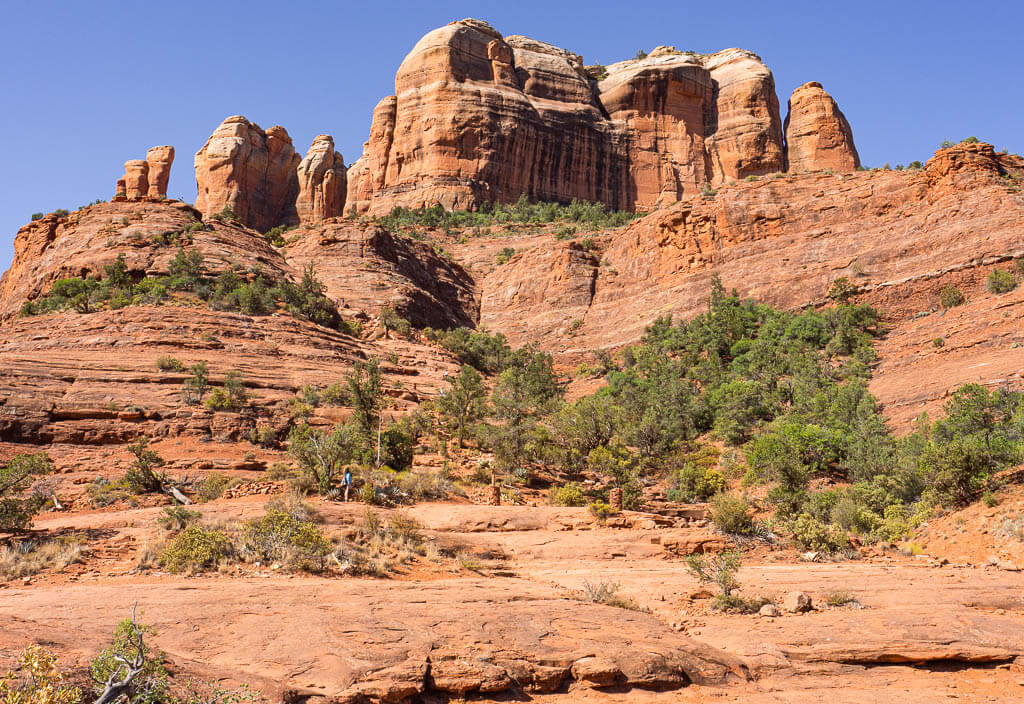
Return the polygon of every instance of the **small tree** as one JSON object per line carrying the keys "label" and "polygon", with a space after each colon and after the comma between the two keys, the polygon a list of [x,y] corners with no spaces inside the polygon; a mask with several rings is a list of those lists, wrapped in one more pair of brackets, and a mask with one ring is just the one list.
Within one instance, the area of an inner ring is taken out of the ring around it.
{"label": "small tree", "polygon": [[315,484],[319,493],[326,494],[335,486],[335,481],[345,465],[360,453],[363,445],[350,425],[339,425],[330,434],[305,424],[294,427],[289,436],[289,452],[299,463],[301,469]]}
{"label": "small tree", "polygon": [[164,656],[162,652],[152,650],[144,641],[146,635],[157,635],[150,626],[136,624],[134,613],[132,618],[121,621],[115,629],[112,643],[90,662],[90,673],[96,685],[95,692],[98,696],[94,704],[157,704],[166,701],[169,694],[169,674],[164,662]]}
{"label": "small tree", "polygon": [[183,399],[187,405],[197,405],[202,403],[203,398],[209,387],[209,375],[207,363],[203,360],[190,366],[189,370],[193,377],[186,380],[182,390]]}
{"label": "small tree", "polygon": [[378,317],[385,332],[385,337],[392,330],[403,336],[409,336],[411,329],[409,321],[402,317],[392,308],[384,308]]}
{"label": "small tree", "polygon": [[440,398],[439,403],[441,411],[455,422],[459,448],[464,447],[465,427],[481,417],[485,411],[487,394],[481,375],[472,367],[468,365],[463,365],[459,373],[455,378],[450,389]]}
{"label": "small tree", "polygon": [[345,384],[354,408],[353,417],[362,433],[367,439],[372,438],[377,431],[383,406],[383,388],[379,362],[375,357],[365,362],[356,361],[352,370],[345,379]]}
{"label": "small tree", "polygon": [[165,464],[165,460],[155,451],[148,449],[150,438],[141,435],[135,442],[128,445],[128,449],[136,458],[129,470],[125,473],[124,478],[130,489],[137,493],[155,493],[163,491],[166,480],[166,474],[156,469]]}
{"label": "small tree", "polygon": [[41,495],[36,494],[26,497],[21,496],[31,485],[35,478],[54,472],[54,464],[46,453],[18,454],[0,469],[0,531],[21,531],[28,527],[32,518],[46,502]]}
{"label": "small tree", "polygon": [[952,286],[945,286],[940,292],[940,302],[943,308],[947,309],[961,305],[965,302],[965,298],[963,294],[959,289]]}
{"label": "small tree", "polygon": [[180,286],[187,290],[192,290],[201,282],[204,274],[204,259],[202,254],[198,249],[193,249],[186,253],[183,247],[179,247],[176,254],[169,265],[169,273],[172,278],[179,279]]}
{"label": "small tree", "polygon": [[732,595],[741,585],[736,576],[741,564],[741,554],[737,551],[725,551],[710,558],[705,554],[695,554],[687,557],[687,566],[690,572],[703,584],[713,584],[718,587],[720,593],[715,597],[716,605],[723,610],[732,607],[735,603],[737,598]]}
{"label": "small tree", "polygon": [[999,294],[1003,294],[1013,290],[1018,285],[1013,275],[1010,271],[999,269],[994,269],[988,276],[986,280],[986,288],[990,293]]}

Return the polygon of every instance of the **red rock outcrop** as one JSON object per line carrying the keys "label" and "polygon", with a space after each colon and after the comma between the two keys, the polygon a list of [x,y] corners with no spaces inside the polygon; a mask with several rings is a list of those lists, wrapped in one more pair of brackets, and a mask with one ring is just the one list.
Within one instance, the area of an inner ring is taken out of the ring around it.
{"label": "red rock outcrop", "polygon": [[299,220],[305,224],[343,215],[346,195],[346,170],[341,154],[335,151],[333,138],[328,135],[319,135],[314,140],[306,156],[299,164],[297,171],[299,189],[296,204],[296,209]]}
{"label": "red rock outcrop", "polygon": [[[859,298],[875,304],[893,320],[903,320],[938,307],[938,292],[944,285],[956,285],[971,298],[987,296],[983,281],[993,266],[1007,267],[1024,254],[1024,206],[1015,157],[996,154],[988,144],[962,144],[939,151],[923,170],[781,175],[722,187],[714,197],[692,197],[637,221],[622,231],[593,239],[598,251],[586,259],[558,254],[567,246],[541,234],[514,244],[519,253],[508,263],[478,275],[481,291],[480,324],[506,334],[514,345],[537,342],[550,351],[574,354],[633,343],[656,316],[691,317],[704,310],[713,272],[742,295],[789,309],[823,302],[833,280],[845,275],[860,288]],[[951,310],[913,336],[892,335],[880,344],[884,361],[872,389],[905,421],[936,402],[949,387],[971,380],[997,385],[1007,378],[1019,378],[1022,337],[1013,331],[1014,314],[1004,321],[997,312],[1021,305],[1015,293],[979,304],[977,317]],[[939,358],[930,340],[943,335],[950,337]],[[936,370],[935,384],[914,382],[927,368]],[[969,361],[971,354],[980,357],[985,346],[983,374]],[[455,247],[456,257],[471,256],[471,249]],[[929,352],[907,356],[906,347]],[[917,341],[890,345],[889,339]]]}
{"label": "red rock outcrop", "polygon": [[375,111],[371,133],[362,156],[349,171],[349,207],[357,212],[385,212],[397,205],[415,207],[439,203],[450,208],[467,208],[486,201],[514,202],[523,194],[535,200],[567,201],[573,198],[603,202],[615,208],[646,209],[695,193],[702,185],[785,169],[781,122],[772,74],[756,55],[735,48],[705,56],[661,46],[645,58],[586,70],[579,55],[520,35],[505,38],[483,21],[466,19],[435,30],[421,39],[402,63],[396,75],[396,95],[382,100]]}
{"label": "red rock outcrop", "polygon": [[157,200],[166,198],[171,166],[175,156],[174,147],[169,145],[155,146],[148,150],[146,158],[148,165],[148,197]]}
{"label": "red rock outcrop", "polygon": [[837,173],[854,171],[861,165],[853,140],[852,129],[835,101],[818,82],[809,82],[797,88],[792,94],[785,123],[786,145],[789,167],[792,172],[825,170],[830,169]]}
{"label": "red rock outcrop", "polygon": [[125,163],[125,173],[124,177],[125,187],[125,194],[128,200],[137,200],[147,197],[149,190],[149,182],[148,178],[149,170],[149,163],[145,160],[130,160]]}
{"label": "red rock outcrop", "polygon": [[285,128],[277,126],[264,130],[244,117],[236,115],[226,118],[197,153],[194,161],[198,192],[195,205],[205,218],[230,209],[244,224],[262,232],[281,224],[295,224],[299,221],[295,210],[298,191],[297,169],[300,159]]}

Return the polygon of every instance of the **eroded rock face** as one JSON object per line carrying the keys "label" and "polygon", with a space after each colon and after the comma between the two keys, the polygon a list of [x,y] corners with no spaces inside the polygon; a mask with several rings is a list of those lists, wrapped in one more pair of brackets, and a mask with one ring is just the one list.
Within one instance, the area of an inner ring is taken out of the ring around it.
{"label": "eroded rock face", "polygon": [[585,69],[580,55],[520,35],[505,38],[484,22],[469,19],[449,24],[423,36],[403,62],[396,75],[396,95],[384,99],[375,109],[371,134],[362,156],[349,172],[349,207],[358,212],[385,212],[397,205],[417,207],[439,203],[449,208],[467,208],[488,201],[513,202],[524,194],[533,200],[566,201],[576,198],[605,203],[617,209],[647,209],[695,193],[705,184],[785,170],[781,121],[772,74],[756,55],[736,48],[705,56],[661,46],[645,58],[612,64],[603,73]]}
{"label": "eroded rock face", "polygon": [[125,187],[125,195],[130,200],[137,200],[148,196],[149,189],[149,182],[148,178],[149,170],[149,163],[145,160],[130,160],[125,163],[125,173],[124,177]]}
{"label": "eroded rock face", "polygon": [[149,184],[148,197],[156,199],[166,198],[171,166],[175,155],[174,147],[169,145],[155,146],[147,151],[148,177]]}
{"label": "eroded rock face", "polygon": [[854,145],[852,131],[848,122],[835,101],[817,82],[809,82],[796,89],[789,100],[789,110],[785,123],[787,153],[790,171],[812,171],[830,169],[836,172],[853,172],[860,166],[859,156]]}
{"label": "eroded rock face", "polygon": [[319,135],[314,140],[306,156],[300,163],[297,170],[299,191],[296,206],[297,214],[301,222],[307,223],[343,215],[346,196],[346,170],[341,154],[335,151],[333,138],[328,135]]}
{"label": "eroded rock face", "polygon": [[287,131],[279,125],[265,130],[242,116],[233,116],[225,119],[195,156],[194,164],[198,191],[195,206],[207,217],[229,209],[246,225],[263,232],[281,224],[297,224],[296,207],[298,189],[297,168],[300,162]]}

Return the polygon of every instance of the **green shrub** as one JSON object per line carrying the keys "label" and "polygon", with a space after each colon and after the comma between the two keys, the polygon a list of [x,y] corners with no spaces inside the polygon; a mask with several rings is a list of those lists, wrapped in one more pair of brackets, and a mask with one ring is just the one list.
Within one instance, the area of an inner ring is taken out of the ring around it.
{"label": "green shrub", "polygon": [[318,572],[324,569],[327,556],[331,551],[331,544],[312,521],[299,519],[282,505],[270,504],[264,517],[247,521],[243,529],[241,543],[243,551],[249,559],[270,562],[280,562],[292,568],[307,571]]}
{"label": "green shrub", "polygon": [[42,452],[33,454],[18,454],[0,468],[0,531],[9,532],[21,531],[29,526],[33,517],[45,503],[46,499],[41,494],[33,494],[25,498],[23,494],[38,477],[50,474],[55,471],[54,465],[47,454]]}
{"label": "green shrub", "polygon": [[802,513],[792,524],[793,539],[801,549],[827,553],[834,553],[849,547],[849,541],[843,531],[836,526],[826,524],[807,513]]}
{"label": "green shrub", "polygon": [[947,286],[940,290],[940,303],[943,308],[947,309],[964,304],[966,299],[963,294],[959,289],[952,286]]}
{"label": "green shrub", "polygon": [[160,563],[167,570],[174,573],[192,573],[216,568],[220,562],[233,554],[232,542],[226,534],[218,530],[206,529],[198,525],[191,525],[169,541],[161,552]]}
{"label": "green shrub", "polygon": [[278,434],[274,427],[267,425],[255,426],[250,429],[247,436],[250,443],[268,449],[276,448],[278,445]]}
{"label": "green shrub", "polygon": [[511,247],[504,247],[496,256],[496,265],[502,265],[508,262],[516,253],[515,249]]}
{"label": "green shrub", "polygon": [[182,530],[195,523],[201,518],[201,513],[197,511],[193,511],[188,509],[183,506],[172,506],[165,507],[163,512],[157,519],[158,525],[167,530]]}
{"label": "green shrub", "polygon": [[411,326],[408,320],[402,317],[392,308],[385,308],[380,312],[379,320],[386,333],[392,330],[403,336],[408,336],[411,331]]}
{"label": "green shrub", "polygon": [[1017,285],[1016,279],[1011,272],[1000,269],[993,269],[988,276],[986,280],[986,288],[990,293],[997,294],[1004,294],[1013,290]]}
{"label": "green shrub", "polygon": [[219,472],[212,472],[203,478],[196,487],[196,497],[199,502],[204,503],[217,499],[228,489],[239,484],[241,480],[235,477],[230,477]]}
{"label": "green shrub", "polygon": [[243,408],[248,402],[248,396],[241,373],[233,370],[227,373],[223,387],[215,388],[205,403],[207,408],[217,411],[237,411]]}
{"label": "green shrub", "polygon": [[600,500],[597,500],[590,504],[589,509],[590,512],[600,523],[619,513],[618,509]]}
{"label": "green shrub", "polygon": [[713,497],[711,503],[711,520],[718,529],[725,533],[735,535],[749,535],[753,533],[754,528],[751,505],[743,498],[731,493],[722,492]]}
{"label": "green shrub", "polygon": [[158,635],[151,626],[137,625],[133,619],[123,619],[115,628],[111,645],[101,651],[99,655],[90,662],[89,673],[94,683],[94,692],[98,695],[103,692],[105,684],[112,676],[119,680],[123,677],[125,661],[131,661],[141,652],[143,659],[142,669],[128,686],[122,701],[134,704],[164,704],[170,700],[170,674],[165,664],[164,654],[153,649],[145,643],[145,638]]}
{"label": "green shrub", "polygon": [[35,221],[39,220],[43,218],[44,214],[40,212],[36,212],[38,213],[33,213],[31,216],[31,221]]}
{"label": "green shrub", "polygon": [[128,445],[127,449],[135,456],[135,460],[123,477],[123,481],[130,491],[137,494],[162,492],[167,481],[166,473],[157,470],[165,464],[165,460],[156,452],[148,448],[150,440],[147,436],[140,436],[135,442]]}
{"label": "green shrub", "polygon": [[703,584],[712,584],[718,587],[719,593],[715,598],[716,605],[723,610],[728,610],[736,604],[733,593],[741,587],[736,575],[741,565],[741,554],[737,551],[726,551],[710,557],[705,554],[696,554],[688,556],[686,560],[689,571]]}
{"label": "green shrub", "polygon": [[670,492],[670,499],[689,503],[706,501],[727,488],[727,482],[724,475],[719,471],[711,467],[701,468],[691,462],[686,462],[678,474],[678,488],[674,493]]}
{"label": "green shrub", "polygon": [[932,346],[937,349],[944,347],[945,343],[944,338],[941,337],[937,337],[932,340]]}
{"label": "green shrub", "polygon": [[553,488],[549,494],[549,499],[552,504],[557,506],[578,507],[587,505],[588,501],[582,490],[581,486],[575,482],[571,482],[559,487]]}

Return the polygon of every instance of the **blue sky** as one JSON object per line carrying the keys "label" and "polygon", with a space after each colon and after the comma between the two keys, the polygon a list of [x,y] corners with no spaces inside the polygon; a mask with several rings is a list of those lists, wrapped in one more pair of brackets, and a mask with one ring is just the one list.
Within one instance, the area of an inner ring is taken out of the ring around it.
{"label": "blue sky", "polygon": [[241,113],[265,127],[284,124],[302,154],[316,134],[331,133],[348,164],[359,156],[375,102],[392,92],[395,69],[420,36],[435,27],[469,16],[485,19],[504,34],[524,34],[581,53],[587,63],[611,63],[664,43],[705,54],[736,45],[759,53],[774,73],[784,117],[786,100],[795,86],[816,79],[836,98],[851,123],[862,160],[867,166],[927,159],[941,141],[974,135],[1015,152],[1024,152],[1024,65],[1017,40],[1024,24],[1024,4],[1014,2],[872,1],[846,2],[641,2],[505,2],[269,2],[189,2],[39,0],[6,3],[0,48],[0,155],[0,271],[11,261],[13,236],[33,212],[72,209],[100,197],[109,198],[126,159],[143,158],[149,146],[173,143],[177,152],[168,195],[194,200],[193,155],[224,116]]}

